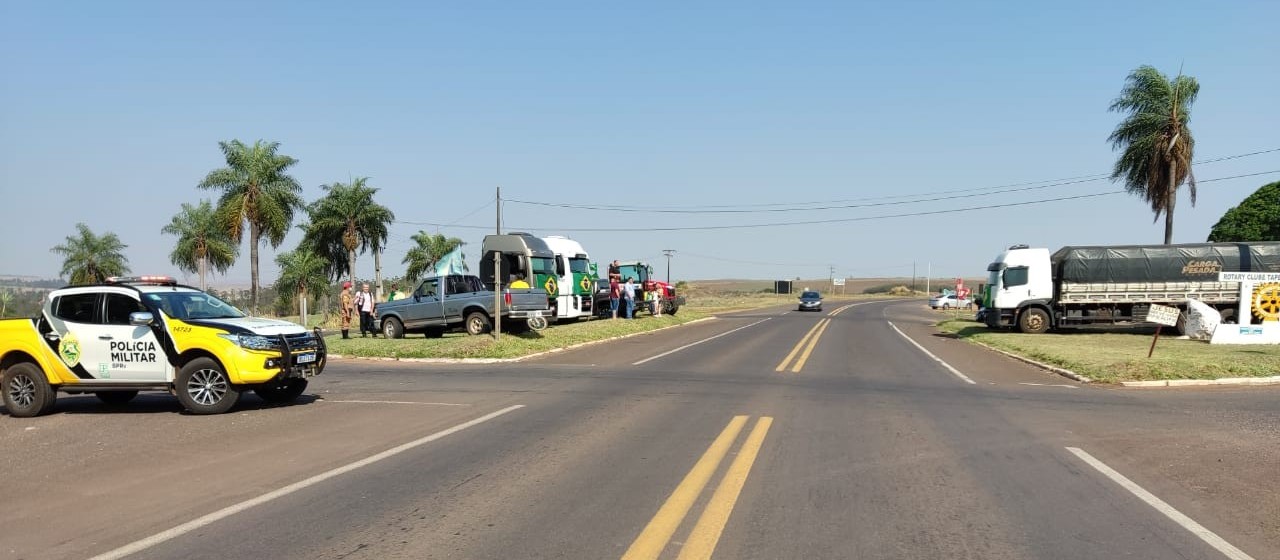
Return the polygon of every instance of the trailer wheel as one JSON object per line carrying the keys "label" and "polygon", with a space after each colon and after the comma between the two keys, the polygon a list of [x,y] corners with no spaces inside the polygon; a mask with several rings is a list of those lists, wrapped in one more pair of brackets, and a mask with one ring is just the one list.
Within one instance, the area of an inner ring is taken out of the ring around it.
{"label": "trailer wheel", "polygon": [[1180,311],[1175,327],[1176,330],[1179,336],[1187,336],[1187,331],[1188,315],[1186,311]]}
{"label": "trailer wheel", "polygon": [[1236,324],[1235,318],[1236,310],[1229,308],[1219,310],[1221,320],[1219,321],[1223,324]]}
{"label": "trailer wheel", "polygon": [[1026,310],[1021,314],[1018,324],[1020,332],[1030,334],[1042,334],[1048,331],[1050,327],[1050,320],[1049,316],[1043,309],[1037,308],[1031,308]]}

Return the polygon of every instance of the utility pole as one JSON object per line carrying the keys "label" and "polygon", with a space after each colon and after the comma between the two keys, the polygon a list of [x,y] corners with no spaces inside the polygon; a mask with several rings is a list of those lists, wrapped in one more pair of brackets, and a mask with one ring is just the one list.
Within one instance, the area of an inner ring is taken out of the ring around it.
{"label": "utility pole", "polygon": [[926,286],[926,294],[931,294],[931,262],[927,263]]}
{"label": "utility pole", "polygon": [[670,265],[672,256],[677,252],[673,249],[664,249],[663,252],[667,260],[667,269],[666,280],[667,284],[671,284],[670,269]]}
{"label": "utility pole", "polygon": [[917,271],[916,266],[917,266],[915,261],[913,261],[913,269],[911,285],[911,289],[913,296],[916,290],[916,283]]}
{"label": "utility pole", "polygon": [[[494,332],[495,342],[500,340],[502,302],[501,253],[495,250],[494,255],[494,284],[493,289],[495,294],[494,317]],[[496,187],[496,234],[501,236],[502,230],[502,215],[501,192],[500,187]]]}
{"label": "utility pole", "polygon": [[829,294],[834,295],[834,274],[835,268],[832,264],[829,267]]}

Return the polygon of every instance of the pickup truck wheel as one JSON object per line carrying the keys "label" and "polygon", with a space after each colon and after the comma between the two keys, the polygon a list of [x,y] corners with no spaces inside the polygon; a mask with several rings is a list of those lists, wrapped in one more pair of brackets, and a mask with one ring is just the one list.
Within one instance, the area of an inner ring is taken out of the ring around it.
{"label": "pickup truck wheel", "polygon": [[287,403],[292,402],[306,390],[309,382],[305,379],[298,379],[294,378],[276,382],[269,382],[255,387],[254,392],[265,401],[273,403]]}
{"label": "pickup truck wheel", "polygon": [[1020,332],[1030,334],[1041,334],[1047,332],[1050,326],[1050,320],[1048,315],[1044,310],[1037,308],[1033,308],[1025,310],[1019,319],[1019,328]]}
{"label": "pickup truck wheel", "polygon": [[100,391],[95,393],[96,397],[105,404],[116,406],[124,405],[136,397],[139,391]]}
{"label": "pickup truck wheel", "polygon": [[10,415],[17,417],[32,417],[47,413],[52,409],[56,399],[56,393],[39,367],[33,364],[24,362],[13,365],[6,369],[0,381],[3,393],[3,402]]}
{"label": "pickup truck wheel", "polygon": [[238,402],[242,388],[231,383],[223,367],[211,358],[195,358],[182,367],[175,379],[175,391],[180,402],[192,414],[219,414],[227,412]]}
{"label": "pickup truck wheel", "polygon": [[404,334],[403,326],[399,320],[393,317],[388,317],[382,321],[382,328],[384,336],[389,339],[398,339],[403,338]]}
{"label": "pickup truck wheel", "polygon": [[467,315],[465,323],[468,335],[478,335],[490,332],[492,326],[488,317],[485,313],[478,311],[474,311]]}

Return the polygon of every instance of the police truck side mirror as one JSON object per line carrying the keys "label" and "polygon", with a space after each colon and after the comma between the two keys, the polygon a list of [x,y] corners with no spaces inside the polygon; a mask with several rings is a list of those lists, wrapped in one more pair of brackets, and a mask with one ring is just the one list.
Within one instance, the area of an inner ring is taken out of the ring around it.
{"label": "police truck side mirror", "polygon": [[130,324],[134,326],[148,326],[152,324],[154,320],[153,314],[149,312],[132,312],[129,317]]}

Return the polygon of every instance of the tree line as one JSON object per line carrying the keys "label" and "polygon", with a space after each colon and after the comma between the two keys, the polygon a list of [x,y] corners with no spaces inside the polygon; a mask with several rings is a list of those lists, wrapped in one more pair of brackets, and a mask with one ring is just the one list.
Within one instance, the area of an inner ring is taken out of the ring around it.
{"label": "tree line", "polygon": [[[288,173],[298,160],[279,152],[279,143],[259,140],[250,145],[233,139],[218,143],[227,166],[210,171],[195,187],[216,193],[217,203],[207,199],[185,204],[160,233],[177,236],[169,261],[181,271],[198,275],[201,289],[207,289],[207,275],[212,271],[224,274],[238,260],[242,243],[248,237],[251,283],[246,305],[254,314],[261,308],[259,247],[264,244],[279,248],[298,215],[306,218],[296,226],[305,233],[297,248],[277,255],[275,262],[281,272],[273,288],[286,305],[298,298],[327,297],[333,283],[345,277],[354,284],[357,256],[372,252],[374,263],[374,280],[379,294],[384,291],[381,261],[395,213],[375,200],[379,189],[370,185],[367,176],[320,186],[325,194],[308,204],[301,199],[302,186]],[[91,284],[130,272],[125,245],[115,233],[94,234],[86,224],[78,223],[74,234],[51,250],[63,256],[61,275],[74,284]],[[401,262],[409,267],[405,282],[414,282],[433,267],[441,258],[462,244],[461,239],[419,231]]]}

